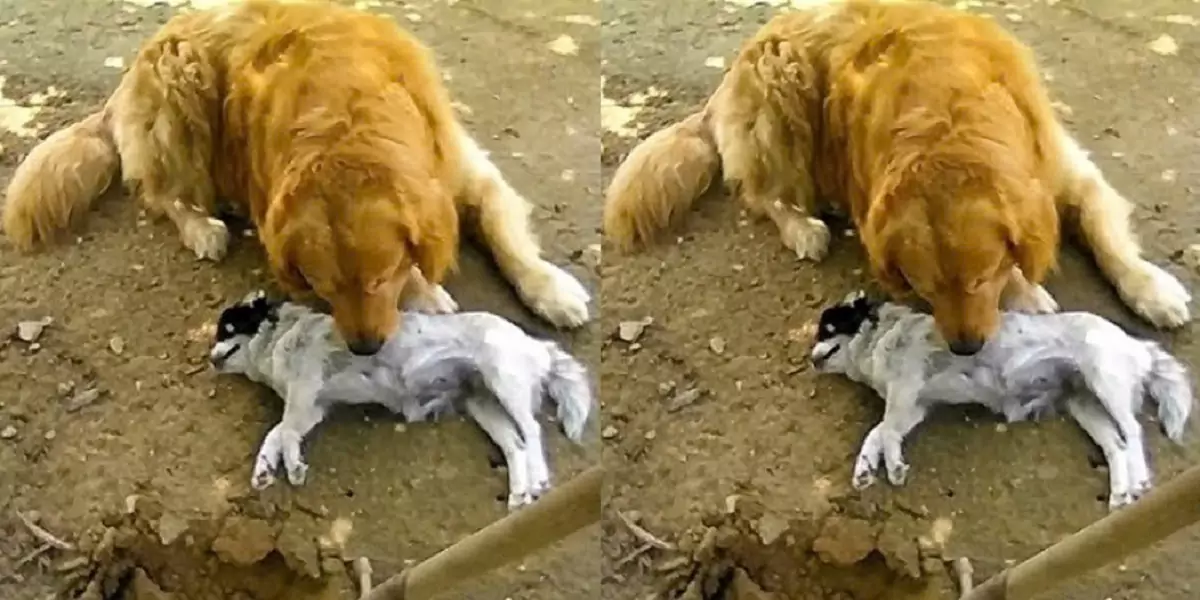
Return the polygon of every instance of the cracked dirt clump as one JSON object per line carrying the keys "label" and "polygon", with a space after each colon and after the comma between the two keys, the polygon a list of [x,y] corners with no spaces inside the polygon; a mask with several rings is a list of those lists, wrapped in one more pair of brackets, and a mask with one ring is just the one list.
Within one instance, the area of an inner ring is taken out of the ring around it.
{"label": "cracked dirt clump", "polygon": [[663,573],[664,597],[681,600],[873,600],[930,600],[955,598],[955,590],[940,555],[944,539],[929,540],[930,522],[900,511],[880,517],[878,507],[851,500],[832,503],[826,513],[789,518],[766,511],[758,500],[747,497],[732,497],[723,512],[707,514],[701,525],[685,533],[678,542],[680,555],[657,566],[655,570]]}
{"label": "cracked dirt clump", "polygon": [[85,533],[80,543],[80,567],[65,578],[66,586],[59,597],[87,600],[345,600],[358,597],[338,546],[317,533],[324,524],[305,514],[271,510],[250,502],[229,504],[224,511],[213,514],[180,514],[166,509],[159,501],[146,497],[131,497],[124,514],[107,516],[101,524]]}

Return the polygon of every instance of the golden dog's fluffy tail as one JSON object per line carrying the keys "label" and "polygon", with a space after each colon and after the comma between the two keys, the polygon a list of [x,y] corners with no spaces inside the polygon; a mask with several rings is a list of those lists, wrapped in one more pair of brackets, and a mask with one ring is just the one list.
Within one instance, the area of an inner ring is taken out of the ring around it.
{"label": "golden dog's fluffy tail", "polygon": [[3,217],[4,232],[16,246],[23,250],[30,250],[40,243],[48,242],[86,213],[92,202],[109,187],[120,165],[119,155],[110,130],[102,113],[95,113],[81,121],[51,135],[34,148],[16,170],[7,188]]}
{"label": "golden dog's fluffy tail", "polygon": [[720,165],[720,157],[714,140],[702,113],[696,113],[680,122],[655,133],[638,145],[618,168],[607,190],[604,214],[604,234],[621,249],[628,250],[649,241],[690,209],[692,204],[709,186]]}

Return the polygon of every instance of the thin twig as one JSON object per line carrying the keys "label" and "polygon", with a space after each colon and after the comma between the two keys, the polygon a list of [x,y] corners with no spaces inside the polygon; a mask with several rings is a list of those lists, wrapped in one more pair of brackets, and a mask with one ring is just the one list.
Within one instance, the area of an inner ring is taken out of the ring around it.
{"label": "thin twig", "polygon": [[952,562],[953,569],[957,577],[960,596],[964,596],[973,590],[973,568],[968,558],[964,557],[959,557]]}
{"label": "thin twig", "polygon": [[365,598],[372,588],[372,577],[373,571],[368,558],[366,556],[357,558],[353,561],[352,568],[358,579],[360,598]]}
{"label": "thin twig", "polygon": [[644,543],[624,557],[619,560],[615,563],[614,570],[618,570],[622,568],[627,564],[633,561],[653,548],[655,547],[648,543]]}
{"label": "thin twig", "polygon": [[25,515],[16,510],[16,515],[25,525],[33,535],[45,543],[61,550],[70,551],[76,549],[73,545],[60,539],[38,525]]}
{"label": "thin twig", "polygon": [[618,516],[634,536],[644,543],[662,550],[673,551],[677,548],[672,544],[662,540],[636,524],[624,513],[617,511]]}
{"label": "thin twig", "polygon": [[19,569],[36,559],[47,552],[54,547],[52,544],[44,543],[27,554],[16,562],[13,568],[14,571]]}

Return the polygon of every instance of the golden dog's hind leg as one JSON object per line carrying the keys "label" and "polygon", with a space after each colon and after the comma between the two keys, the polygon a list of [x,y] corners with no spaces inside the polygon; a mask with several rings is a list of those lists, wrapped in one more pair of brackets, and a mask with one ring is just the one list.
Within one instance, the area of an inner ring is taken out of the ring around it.
{"label": "golden dog's hind leg", "polygon": [[515,288],[524,303],[537,314],[558,327],[578,327],[589,319],[588,303],[590,298],[586,290],[572,275],[541,257],[541,249],[530,225],[531,205],[510,185],[476,142],[460,127],[457,132],[465,180],[460,199],[475,215],[474,223],[479,237],[488,248],[502,273]]}
{"label": "golden dog's hind leg", "polygon": [[801,259],[820,261],[826,256],[831,236],[826,224],[815,216],[815,186],[812,170],[814,140],[813,119],[819,119],[820,101],[815,74],[807,56],[785,43],[775,45],[767,44],[744,51],[723,81],[707,107],[721,160],[726,184],[740,199],[751,215],[768,218],[777,226],[783,243]]}
{"label": "golden dog's hind leg", "polygon": [[213,157],[213,127],[220,111],[218,79],[207,56],[185,40],[166,34],[145,45],[108,104],[126,185],[140,194],[148,210],[157,215],[166,215],[178,229],[183,244],[199,258],[217,261],[225,256],[230,235],[225,223],[211,216],[215,209],[215,192],[210,170]]}
{"label": "golden dog's hind leg", "polygon": [[1132,205],[1106,181],[1099,169],[1075,140],[1059,125],[1057,137],[1063,171],[1062,178],[1061,202],[1067,207],[1074,208],[1078,219],[1077,225],[1102,272],[1115,287],[1125,304],[1146,320],[1161,328],[1178,327],[1190,320],[1189,306],[1191,295],[1177,279],[1166,271],[1144,259],[1130,222]]}

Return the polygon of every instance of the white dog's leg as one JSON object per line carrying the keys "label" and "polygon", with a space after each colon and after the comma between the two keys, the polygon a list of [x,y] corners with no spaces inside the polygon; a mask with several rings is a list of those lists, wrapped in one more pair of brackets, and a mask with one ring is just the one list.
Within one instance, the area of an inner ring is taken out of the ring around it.
{"label": "white dog's leg", "polygon": [[858,490],[862,490],[872,485],[876,479],[874,473],[883,461],[883,449],[881,441],[881,424],[876,426],[867,434],[855,463],[852,481],[852,486]]}
{"label": "white dog's leg", "polygon": [[925,409],[912,402],[899,402],[889,399],[883,420],[879,426],[881,444],[889,482],[893,485],[900,486],[906,482],[909,466],[904,459],[902,446],[905,437],[919,424],[923,421],[926,415]]}
{"label": "white dog's leg", "polygon": [[1105,458],[1109,471],[1109,508],[1114,511],[1134,501],[1130,480],[1130,473],[1125,444],[1119,432],[1112,421],[1101,407],[1095,405],[1093,399],[1086,397],[1073,397],[1066,401],[1067,410],[1091,438],[1100,448]]}
{"label": "white dog's leg", "polygon": [[302,445],[304,437],[324,419],[325,409],[317,404],[317,396],[323,384],[319,381],[310,381],[306,380],[289,386],[283,417],[279,426],[284,466],[291,484],[297,486],[305,484],[308,467],[302,456]]}
{"label": "white dog's leg", "polygon": [[557,327],[577,327],[589,320],[588,303],[591,297],[578,280],[564,270],[541,257],[541,249],[530,225],[531,205],[505,179],[472,137],[460,128],[459,137],[466,179],[463,191],[463,201],[477,212],[476,226],[484,243],[489,249],[500,270],[529,308]]}
{"label": "white dog's leg", "polygon": [[509,511],[516,510],[533,502],[534,498],[530,485],[527,455],[528,450],[515,424],[505,411],[490,398],[481,398],[473,396],[468,398],[465,404],[467,413],[472,417],[500,449],[505,459],[508,472],[508,483],[509,491],[507,503]]}
{"label": "white dog's leg", "polygon": [[262,490],[273,484],[275,480],[275,473],[282,461],[282,445],[280,436],[281,428],[278,424],[269,431],[260,447],[252,474],[251,485],[253,489]]}
{"label": "white dog's leg", "polygon": [[1040,285],[1034,284],[1026,279],[1020,268],[1014,266],[1009,282],[1002,293],[1002,304],[1005,309],[1030,314],[1042,314],[1056,312],[1059,307],[1054,298]]}
{"label": "white dog's leg", "polygon": [[1132,498],[1137,499],[1152,487],[1151,476],[1146,458],[1143,429],[1133,408],[1138,404],[1134,395],[1141,392],[1122,378],[1103,373],[1085,373],[1087,380],[1096,398],[1102,405],[1093,409],[1105,415],[1106,421],[1115,423],[1117,436],[1122,444],[1124,459],[1128,466],[1129,488]]}
{"label": "white dog's leg", "polygon": [[1058,143],[1063,160],[1063,202],[1078,210],[1078,226],[1097,263],[1109,281],[1114,285],[1127,306],[1151,323],[1159,327],[1178,327],[1190,320],[1189,304],[1191,295],[1174,276],[1141,257],[1141,251],[1130,222],[1133,205],[1111,186],[1075,139],[1059,126]]}
{"label": "white dog's leg", "polygon": [[448,314],[458,311],[458,305],[451,295],[440,285],[430,283],[417,266],[411,268],[408,284],[402,304],[405,309],[431,314]]}

